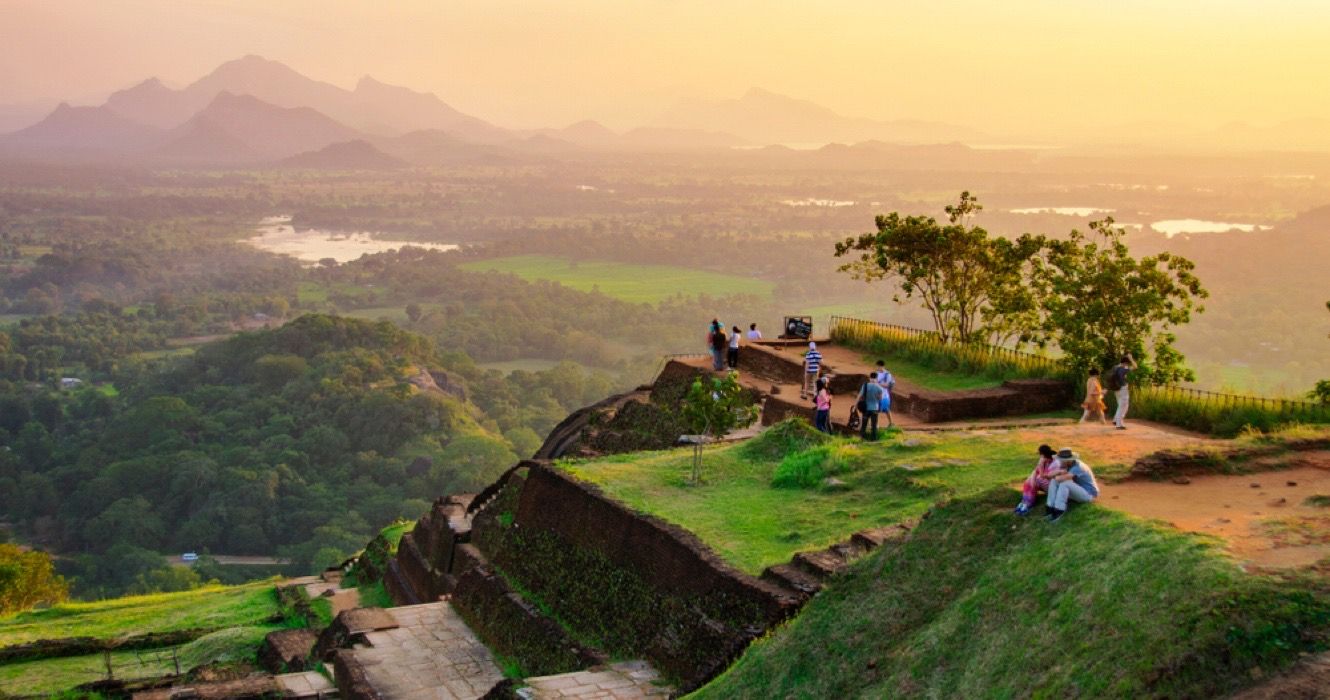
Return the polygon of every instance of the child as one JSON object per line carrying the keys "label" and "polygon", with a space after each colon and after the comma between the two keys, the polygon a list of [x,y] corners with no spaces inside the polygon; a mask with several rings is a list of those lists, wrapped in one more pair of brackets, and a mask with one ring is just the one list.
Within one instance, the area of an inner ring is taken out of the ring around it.
{"label": "child", "polygon": [[817,392],[814,399],[816,408],[815,419],[815,426],[817,430],[831,434],[830,414],[832,401],[828,386],[828,380],[820,377],[817,381]]}

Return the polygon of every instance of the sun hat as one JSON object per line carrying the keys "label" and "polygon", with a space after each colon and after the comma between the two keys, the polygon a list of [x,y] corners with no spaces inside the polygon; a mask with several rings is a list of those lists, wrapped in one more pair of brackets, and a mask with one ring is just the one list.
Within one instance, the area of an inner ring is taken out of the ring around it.
{"label": "sun hat", "polygon": [[1056,457],[1063,460],[1070,459],[1078,459],[1078,455],[1070,448],[1064,447],[1059,450]]}

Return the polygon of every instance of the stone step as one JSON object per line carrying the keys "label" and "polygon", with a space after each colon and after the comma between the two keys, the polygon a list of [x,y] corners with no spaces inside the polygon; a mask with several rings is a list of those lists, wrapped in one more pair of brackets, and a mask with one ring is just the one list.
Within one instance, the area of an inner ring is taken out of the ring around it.
{"label": "stone step", "polygon": [[647,698],[668,698],[673,692],[672,688],[660,682],[659,674],[646,661],[628,661],[571,673],[525,679],[525,686],[516,691],[517,696],[529,700],[561,700],[565,699],[590,700],[637,700]]}
{"label": "stone step", "polygon": [[846,559],[837,551],[829,549],[797,553],[792,560],[793,564],[802,570],[820,579],[824,580],[845,570],[848,566]]}
{"label": "stone step", "polygon": [[387,609],[383,611],[393,617],[396,628],[365,632],[363,646],[340,650],[333,659],[339,689],[344,697],[377,697],[386,700],[412,700],[423,697],[474,700],[485,696],[504,678],[491,653],[446,601]]}
{"label": "stone step", "polygon": [[901,538],[908,534],[911,528],[908,524],[900,524],[866,530],[855,533],[850,540],[856,543],[867,552],[882,546],[885,542]]}
{"label": "stone step", "polygon": [[281,674],[274,677],[274,681],[281,690],[283,698],[302,700],[327,700],[338,697],[336,689],[330,680],[318,672],[308,671],[296,673]]}
{"label": "stone step", "polygon": [[808,596],[814,595],[823,588],[820,579],[791,564],[780,564],[769,567],[762,573],[761,578],[786,588]]}

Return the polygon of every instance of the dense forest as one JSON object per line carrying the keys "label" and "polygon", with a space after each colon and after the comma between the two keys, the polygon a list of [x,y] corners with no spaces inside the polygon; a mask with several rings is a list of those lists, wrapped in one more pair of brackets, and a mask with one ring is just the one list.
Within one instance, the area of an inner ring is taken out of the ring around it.
{"label": "dense forest", "polygon": [[[112,384],[56,391],[41,383],[5,381],[0,387],[0,507],[32,541],[73,556],[71,573],[85,575],[79,593],[112,592],[116,582],[95,575],[100,563],[160,557],[159,552],[199,551],[286,556],[300,566],[327,565],[357,549],[374,530],[399,517],[417,517],[436,494],[478,488],[539,444],[539,437],[571,409],[607,394],[610,386],[570,364],[539,373],[485,373],[460,354],[440,354],[429,340],[388,323],[307,314],[277,329],[240,334],[163,363],[129,363],[111,374]],[[7,358],[21,357],[25,345],[12,343]],[[482,407],[468,401],[466,395],[483,396]],[[117,574],[115,579],[128,585],[135,577]]]}

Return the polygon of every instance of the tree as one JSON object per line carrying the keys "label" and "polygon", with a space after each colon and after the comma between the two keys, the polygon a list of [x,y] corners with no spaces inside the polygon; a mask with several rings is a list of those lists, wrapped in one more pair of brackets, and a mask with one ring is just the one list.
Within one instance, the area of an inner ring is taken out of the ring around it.
{"label": "tree", "polygon": [[[1312,390],[1307,393],[1308,398],[1323,404],[1330,405],[1330,379],[1324,379],[1318,381]],[[1330,311],[1330,301],[1326,301],[1326,309]]]}
{"label": "tree", "polygon": [[691,480],[694,484],[701,483],[701,467],[703,443],[726,434],[736,427],[745,427],[752,424],[757,418],[759,410],[738,381],[737,373],[731,372],[722,378],[711,377],[708,381],[701,377],[695,379],[684,399],[682,414],[689,427],[699,437],[694,443],[694,459]]}
{"label": "tree", "polygon": [[1044,239],[1024,235],[1014,241],[990,238],[984,229],[969,225],[972,216],[983,208],[967,190],[955,205],[947,205],[948,225],[941,225],[933,217],[903,216],[896,212],[876,217],[876,230],[836,244],[835,254],[838,258],[858,252],[858,259],[843,265],[838,269],[866,282],[894,279],[906,299],[918,298],[932,318],[934,328],[943,342],[1004,341],[1013,338],[1027,340],[1034,301],[1026,288],[1014,281],[1021,279],[1023,267],[1032,263]]}
{"label": "tree", "polygon": [[43,552],[25,551],[13,544],[0,544],[0,616],[8,615],[42,603],[53,604],[66,600],[68,596],[68,586],[65,580],[55,573],[51,557]]}
{"label": "tree", "polygon": [[1126,230],[1113,227],[1114,220],[1109,217],[1089,224],[1096,240],[1074,229],[1066,241],[1047,241],[1047,262],[1042,268],[1046,285],[1042,332],[1063,351],[1067,365],[1078,370],[1111,367],[1123,354],[1131,353],[1141,365],[1140,380],[1144,383],[1164,384],[1195,379],[1193,371],[1185,367],[1183,355],[1174,347],[1175,337],[1168,329],[1189,322],[1192,311],[1203,312],[1197,301],[1208,297],[1189,259],[1166,252],[1134,259],[1125,243]]}
{"label": "tree", "polygon": [[405,310],[406,315],[412,324],[419,322],[423,314],[422,308],[418,303],[412,302],[406,305]]}

